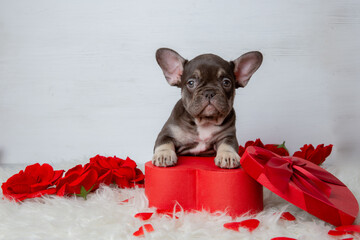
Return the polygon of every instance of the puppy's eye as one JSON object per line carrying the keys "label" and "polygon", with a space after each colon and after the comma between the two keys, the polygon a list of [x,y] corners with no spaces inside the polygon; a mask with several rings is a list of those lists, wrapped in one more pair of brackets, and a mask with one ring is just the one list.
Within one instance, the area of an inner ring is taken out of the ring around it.
{"label": "puppy's eye", "polygon": [[223,87],[227,88],[231,87],[232,84],[230,80],[231,79],[225,78],[224,77],[222,81]]}
{"label": "puppy's eye", "polygon": [[189,79],[187,82],[187,86],[190,88],[194,88],[195,86],[195,80],[193,79]]}

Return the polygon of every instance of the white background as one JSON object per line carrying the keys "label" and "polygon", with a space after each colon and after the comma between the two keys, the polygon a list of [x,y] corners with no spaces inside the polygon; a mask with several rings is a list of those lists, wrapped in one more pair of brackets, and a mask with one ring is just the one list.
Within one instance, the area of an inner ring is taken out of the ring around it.
{"label": "white background", "polygon": [[111,0],[66,0],[62,1],[44,0],[0,0],[0,163],[24,163],[70,161],[87,158],[99,154],[123,157],[129,156],[139,163],[149,161],[152,156],[153,145],[157,135],[170,113],[173,106],[180,97],[180,90],[167,84],[154,58],[155,50],[160,47],[171,47],[188,60],[202,53],[215,53],[228,60],[233,60],[247,51],[258,50],[264,54],[264,63],[245,88],[237,90],[235,105],[237,116],[237,132],[239,143],[260,137],[265,143],[280,143],[285,140],[291,153],[306,143],[319,144],[334,144],[334,149],[329,161],[340,164],[347,161],[358,161],[360,153],[360,99],[359,95],[360,57],[360,4],[359,0],[252,1],[225,1],[185,0],[181,1]]}

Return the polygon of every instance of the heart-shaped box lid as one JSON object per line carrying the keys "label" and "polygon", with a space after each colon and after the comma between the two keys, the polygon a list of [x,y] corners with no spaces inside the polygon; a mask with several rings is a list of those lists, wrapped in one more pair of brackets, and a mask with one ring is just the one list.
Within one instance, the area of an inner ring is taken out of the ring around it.
{"label": "heart-shaped box lid", "polygon": [[350,225],[354,222],[359,210],[358,202],[350,190],[337,178],[322,168],[304,159],[293,157],[283,157],[265,149],[253,146],[248,146],[240,161],[243,169],[253,178],[262,185],[282,198],[313,215],[335,226]]}

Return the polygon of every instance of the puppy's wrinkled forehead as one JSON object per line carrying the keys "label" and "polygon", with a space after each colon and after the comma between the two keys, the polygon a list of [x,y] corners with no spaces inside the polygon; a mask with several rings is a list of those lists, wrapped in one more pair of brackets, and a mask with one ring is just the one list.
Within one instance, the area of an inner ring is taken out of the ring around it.
{"label": "puppy's wrinkled forehead", "polygon": [[184,69],[183,80],[187,80],[190,77],[194,77],[200,79],[212,77],[220,77],[220,75],[232,75],[233,71],[233,67],[231,63],[214,54],[205,54],[196,57],[190,61],[186,63]]}

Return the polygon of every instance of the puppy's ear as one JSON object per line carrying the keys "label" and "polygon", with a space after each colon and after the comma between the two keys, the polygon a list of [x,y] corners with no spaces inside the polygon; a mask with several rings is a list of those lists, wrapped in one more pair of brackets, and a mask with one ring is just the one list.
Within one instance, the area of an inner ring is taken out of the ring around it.
{"label": "puppy's ear", "polygon": [[253,74],[260,66],[262,62],[263,58],[262,54],[257,51],[253,51],[255,52],[249,52],[244,54],[235,60],[233,61],[234,65],[234,72],[236,79],[236,88],[241,87],[245,87]]}
{"label": "puppy's ear", "polygon": [[181,82],[181,78],[186,60],[173,50],[166,48],[161,48],[157,50],[156,55],[156,59],[164,74],[166,79],[170,85],[175,86],[179,86]]}

